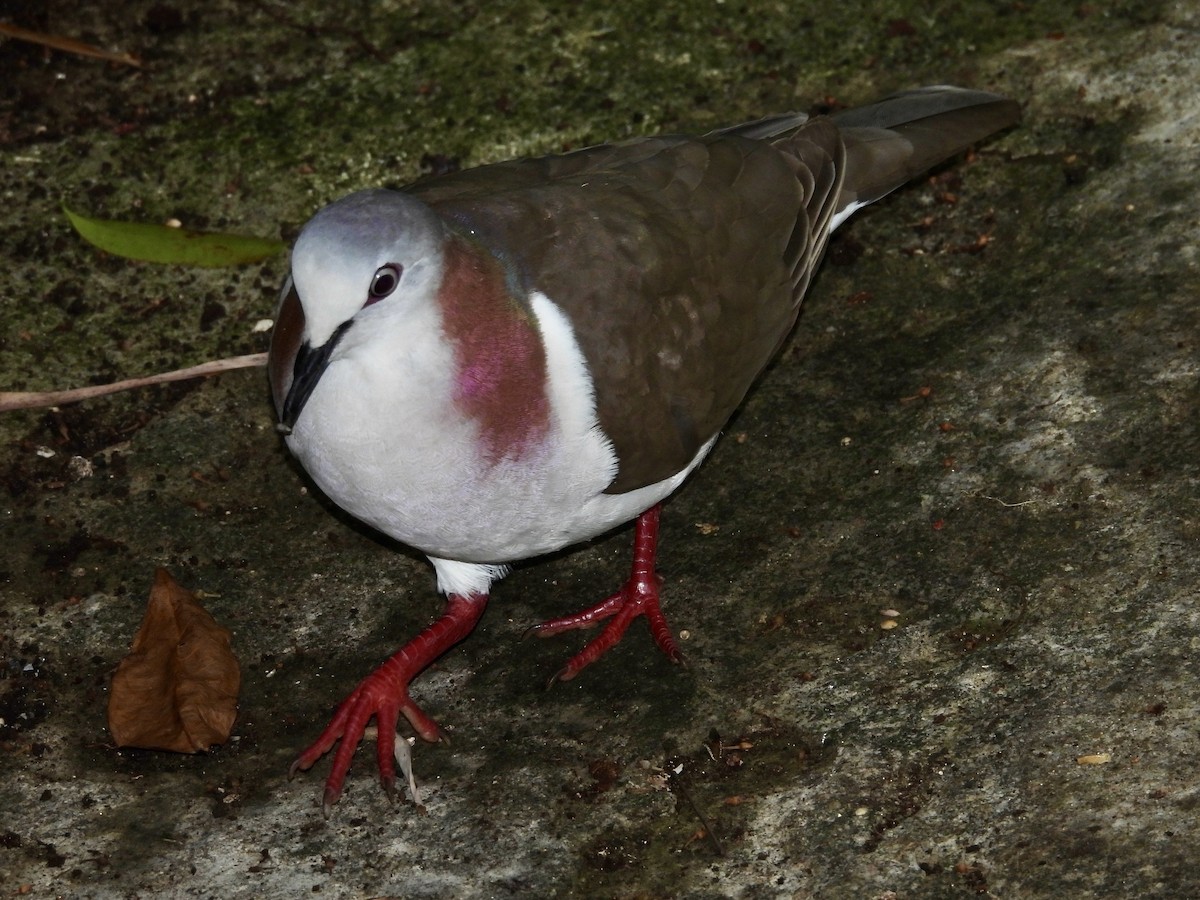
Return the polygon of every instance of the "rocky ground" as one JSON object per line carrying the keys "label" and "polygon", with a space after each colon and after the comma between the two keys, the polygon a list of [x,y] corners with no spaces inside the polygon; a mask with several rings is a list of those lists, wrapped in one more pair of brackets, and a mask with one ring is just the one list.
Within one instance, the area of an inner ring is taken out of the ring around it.
{"label": "rocky ground", "polygon": [[[416,683],[415,695],[452,733],[452,744],[413,748],[426,810],[386,803],[364,746],[342,802],[327,821],[318,804],[327,762],[289,783],[286,768],[346,690],[440,608],[427,564],[348,521],[310,489],[276,437],[261,369],[48,410],[0,414],[0,774],[0,884],[8,897],[715,897],[1190,896],[1199,892],[1198,842],[1200,321],[1195,160],[1200,149],[1200,18],[1193,3],[869,3],[838,13],[819,3],[619,1],[588,13],[567,4],[164,2],[4,4],[0,20],[136,54],[140,69],[3,40],[0,44],[0,251],[0,390],[39,390],[106,381],[263,349],[285,259],[231,271],[141,265],[96,253],[72,234],[59,209],[290,239],[317,206],[357,187],[403,184],[427,172],[656,131],[701,130],[775,111],[860,104],[899,88],[944,81],[1002,91],[1023,102],[1023,126],[865,212],[836,239],[794,336],[701,470],[664,511],[665,606],[690,665],[668,665],[641,626],[581,678],[546,692],[543,684],[583,638],[520,642],[526,625],[596,601],[626,576],[630,532],[520,568],[501,584],[478,631]],[[109,679],[138,626],[156,566],[165,566],[231,630],[244,675],[238,723],[228,745],[199,756],[113,749],[104,721]]]}

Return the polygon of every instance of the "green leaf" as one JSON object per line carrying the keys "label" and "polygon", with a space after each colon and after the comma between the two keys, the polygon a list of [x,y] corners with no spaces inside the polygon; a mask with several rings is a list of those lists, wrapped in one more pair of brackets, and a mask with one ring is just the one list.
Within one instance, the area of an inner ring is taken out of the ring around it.
{"label": "green leaf", "polygon": [[73,212],[64,205],[63,210],[73,226],[82,237],[102,250],[118,256],[151,262],[209,267],[232,266],[259,261],[284,251],[286,245],[281,241],[240,235],[199,232],[153,224],[88,218]]}

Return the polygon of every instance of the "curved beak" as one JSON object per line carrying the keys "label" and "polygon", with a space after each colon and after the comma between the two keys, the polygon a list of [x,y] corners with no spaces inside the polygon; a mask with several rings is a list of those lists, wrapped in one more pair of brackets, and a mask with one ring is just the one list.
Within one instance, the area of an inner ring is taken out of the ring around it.
{"label": "curved beak", "polygon": [[279,419],[276,429],[284,435],[290,434],[298,418],[328,363],[333,350],[350,323],[343,323],[323,346],[314,349],[304,338],[305,316],[295,286],[289,282],[277,313],[268,358],[268,374],[273,400]]}
{"label": "curved beak", "polygon": [[275,429],[285,435],[290,434],[300,414],[316,386],[328,363],[334,349],[349,323],[344,323],[323,346],[314,349],[306,341],[296,350],[291,380],[281,407],[277,401],[280,420]]}

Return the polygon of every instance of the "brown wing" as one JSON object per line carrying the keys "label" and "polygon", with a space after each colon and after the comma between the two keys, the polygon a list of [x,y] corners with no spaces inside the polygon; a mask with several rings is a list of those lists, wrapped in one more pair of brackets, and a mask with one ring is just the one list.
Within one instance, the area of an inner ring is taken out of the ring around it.
{"label": "brown wing", "polygon": [[450,176],[410,188],[460,230],[489,248],[504,264],[518,299],[534,289],[544,292],[568,313],[593,374],[600,425],[614,444],[621,465],[609,493],[629,491],[674,475],[719,431],[793,327],[802,296],[821,257],[834,215],[881,197],[925,169],[1018,120],[1018,105],[994,94],[936,86],[899,94],[866,107],[807,122],[801,115],[776,116],[695,138],[648,138],[552,157],[503,163]]}
{"label": "brown wing", "polygon": [[664,479],[681,470],[728,419],[795,323],[801,294],[824,243],[825,228],[816,241],[813,230],[829,217],[837,194],[840,145],[835,128],[823,121],[795,156],[765,142],[728,134],[695,139],[654,138],[569,155],[490,166],[410,189],[463,232],[472,234],[504,263],[519,297],[532,288],[544,292],[569,315],[594,379],[600,424],[618,452],[619,473],[607,491],[618,494]]}

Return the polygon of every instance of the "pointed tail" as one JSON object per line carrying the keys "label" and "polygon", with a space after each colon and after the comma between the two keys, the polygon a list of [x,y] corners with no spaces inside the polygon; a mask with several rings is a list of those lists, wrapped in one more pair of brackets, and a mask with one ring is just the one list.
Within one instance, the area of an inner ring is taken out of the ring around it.
{"label": "pointed tail", "polygon": [[975,143],[1020,121],[1020,108],[1016,101],[994,94],[948,86],[931,86],[899,93],[869,105],[836,113],[830,117],[841,132],[846,150],[845,177],[834,220],[833,228],[856,210],[884,196],[926,170],[961,152]]}

